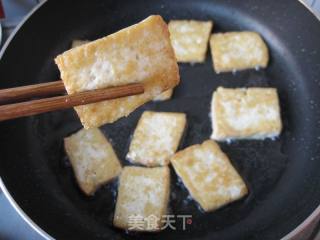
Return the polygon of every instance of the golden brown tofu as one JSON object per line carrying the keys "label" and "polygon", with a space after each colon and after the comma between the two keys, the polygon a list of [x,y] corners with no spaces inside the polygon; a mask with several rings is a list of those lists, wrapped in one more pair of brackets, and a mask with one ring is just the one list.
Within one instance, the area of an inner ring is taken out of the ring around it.
{"label": "golden brown tofu", "polygon": [[204,62],[205,60],[209,38],[213,25],[212,21],[206,21],[184,20],[170,20],[169,25],[170,37],[178,62]]}
{"label": "golden brown tofu", "polygon": [[161,112],[157,112],[145,111],[142,115],[135,130],[130,146],[129,151],[127,155],[127,159],[132,162],[142,164],[148,166],[159,166],[168,165],[171,156],[176,152],[186,125],[186,115],[183,113]]}
{"label": "golden brown tofu", "polygon": [[272,138],[277,136],[280,134],[282,127],[279,102],[277,90],[273,88],[241,88],[231,89],[219,87],[213,94],[211,106],[212,122],[213,129],[212,138],[220,141],[236,139],[257,139]]}
{"label": "golden brown tofu", "polygon": [[179,83],[179,74],[178,67],[174,53],[171,44],[167,25],[160,16],[151,16],[139,23],[131,26],[113,34],[81,46],[71,49],[56,57],[55,61],[59,68],[63,82],[68,93],[71,94],[88,90],[124,85],[132,83],[143,83],[145,92],[139,95],[104,101],[76,107],[75,108],[85,129],[99,126],[106,123],[111,123],[122,117],[127,116],[133,111],[140,106],[156,97],[164,91],[174,87]]}
{"label": "golden brown tofu", "polygon": [[182,180],[182,181],[190,193],[194,200],[196,200],[205,211],[211,211],[221,207],[229,203],[239,199],[246,195],[248,191],[246,186],[240,175],[239,175],[230,162],[227,156],[223,153],[218,145],[212,140],[208,140],[199,145],[194,145],[176,153],[172,158],[171,162],[177,174]]}
{"label": "golden brown tofu", "polygon": [[120,174],[122,168],[118,159],[111,145],[98,128],[93,128],[89,130],[83,129],[72,135],[64,139],[64,143],[65,149],[70,161],[75,174],[76,179],[80,187],[85,194],[91,195],[96,191],[99,186],[106,183]]}
{"label": "golden brown tofu", "polygon": [[254,32],[230,32],[224,33],[213,34],[210,39],[211,54],[213,59],[213,66],[216,73],[232,71],[247,69],[252,68],[264,68],[267,66],[269,59],[268,49],[265,43],[259,34]]}
{"label": "golden brown tofu", "polygon": [[128,230],[137,231],[159,231],[164,223],[162,218],[167,212],[167,207],[169,198],[170,186],[170,173],[168,167],[149,168],[137,167],[125,167],[120,177],[120,181],[119,186],[115,212],[113,223],[116,227]]}

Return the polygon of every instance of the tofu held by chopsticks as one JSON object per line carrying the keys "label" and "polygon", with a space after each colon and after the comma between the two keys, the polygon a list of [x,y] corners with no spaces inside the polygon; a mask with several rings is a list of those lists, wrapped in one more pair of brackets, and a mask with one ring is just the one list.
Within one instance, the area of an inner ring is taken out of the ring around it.
{"label": "tofu held by chopsticks", "polygon": [[111,123],[122,117],[127,116],[138,107],[153,99],[163,92],[176,86],[179,82],[179,72],[177,62],[170,41],[169,33],[167,25],[160,16],[151,16],[141,22],[110,35],[92,42],[74,48],[56,57],[55,61],[59,69],[68,94],[71,94],[88,90],[129,84],[134,83],[143,83],[145,90],[143,94],[76,107],[75,108],[85,129],[97,127],[107,123]]}

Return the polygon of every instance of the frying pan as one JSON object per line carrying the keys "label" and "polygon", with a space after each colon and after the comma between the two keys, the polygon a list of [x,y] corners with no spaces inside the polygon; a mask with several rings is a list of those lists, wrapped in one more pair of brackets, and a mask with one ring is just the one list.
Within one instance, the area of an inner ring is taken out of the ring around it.
{"label": "frying pan", "polygon": [[65,239],[185,239],[253,239],[280,239],[294,230],[304,221],[311,221],[320,210],[316,210],[320,203],[320,91],[320,22],[300,2],[291,0],[271,0],[267,1],[245,0],[222,0],[180,1],[176,0],[130,1],[97,0],[59,1],[47,1],[27,19],[2,52],[0,65],[1,89],[59,79],[59,73],[53,61],[54,57],[69,48],[72,39],[86,39],[93,40],[135,23],[152,14],[161,14],[165,20],[176,19],[194,19],[203,20],[212,19],[215,23],[214,32],[249,30],[260,32],[270,48],[270,64],[266,70],[248,70],[234,73],[214,74],[212,67],[212,62],[209,52],[205,64],[180,64],[181,83],[175,90],[173,99],[165,102],[150,102],[141,107],[127,118],[122,118],[114,124],[107,124],[101,128],[105,135],[110,138],[117,154],[124,165],[129,165],[125,158],[132,133],[143,110],[187,112],[189,127],[179,149],[207,140],[212,132],[209,114],[211,93],[219,86],[232,87],[271,86],[279,90],[284,128],[280,138],[275,140],[255,141],[238,141],[220,144],[248,185],[251,192],[247,197],[211,213],[200,212],[196,203],[188,198],[188,193],[171,169],[172,180],[169,213],[174,214],[192,214],[192,222],[184,231],[177,226],[177,230],[166,229],[160,233],[146,234],[128,233],[112,227],[117,181],[105,185],[92,197],[85,197],[78,188],[63,148],[63,138],[82,127],[73,109],[60,111],[0,123],[0,137],[1,149],[0,172],[2,188],[13,204],[35,229],[48,238]]}

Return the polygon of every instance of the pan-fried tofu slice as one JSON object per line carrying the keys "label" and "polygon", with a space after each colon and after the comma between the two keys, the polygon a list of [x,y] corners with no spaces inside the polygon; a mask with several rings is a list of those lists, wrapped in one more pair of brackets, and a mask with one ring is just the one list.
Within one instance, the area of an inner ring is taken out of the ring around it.
{"label": "pan-fried tofu slice", "polygon": [[145,111],[142,115],[135,130],[130,146],[129,151],[127,155],[127,159],[132,162],[142,164],[148,166],[159,166],[168,165],[170,158],[176,151],[178,147],[186,125],[186,115],[183,113],[157,112]]}
{"label": "pan-fried tofu slice", "polygon": [[173,93],[173,89],[168,89],[170,90],[167,90],[159,95],[153,100],[155,101],[163,101],[171,99]]}
{"label": "pan-fried tofu slice", "polygon": [[178,152],[172,157],[171,162],[177,174],[181,179],[193,198],[196,200],[205,211],[211,211],[221,207],[229,203],[239,199],[246,195],[248,192],[246,185],[240,176],[230,162],[227,156],[223,153],[218,145],[212,140],[207,140],[201,144],[191,146],[183,150]]}
{"label": "pan-fried tofu slice", "polygon": [[132,83],[143,83],[145,92],[139,95],[104,101],[87,105],[74,107],[78,114],[83,125],[86,129],[99,126],[106,123],[111,123],[122,117],[127,116],[133,111],[140,106],[156,97],[161,93],[176,86],[179,82],[179,74],[177,62],[171,45],[168,28],[166,24],[160,16],[151,16],[143,21],[113,34],[81,46],[71,49],[56,57],[55,60],[59,68],[63,82],[68,93],[71,94],[88,90],[124,85]]}
{"label": "pan-fried tofu slice", "polygon": [[111,180],[120,174],[122,168],[118,159],[111,145],[99,129],[95,128],[87,130],[83,129],[72,135],[64,139],[64,146],[74,171],[78,183],[83,192],[88,195],[93,195],[97,188]]}
{"label": "pan-fried tofu slice", "polygon": [[79,40],[77,39],[72,41],[72,45],[71,48],[77,47],[88,43],[91,41],[85,40]]}
{"label": "pan-fried tofu slice", "polygon": [[206,21],[184,20],[170,20],[169,25],[170,37],[178,62],[202,62],[205,60],[209,38],[213,25],[212,21]]}
{"label": "pan-fried tofu slice", "polygon": [[161,226],[164,224],[163,217],[167,212],[167,207],[169,198],[170,184],[170,173],[168,167],[147,168],[141,167],[125,167],[120,177],[115,213],[113,223],[116,227],[128,230],[137,231],[157,231],[161,230]]}
{"label": "pan-fried tofu slice", "polygon": [[254,32],[229,32],[227,33],[223,33],[213,34],[210,39],[211,54],[213,59],[213,66],[216,73],[232,71],[254,68],[264,68],[267,66],[269,58],[268,49],[265,43],[259,34]]}
{"label": "pan-fried tofu slice", "polygon": [[272,138],[277,136],[280,134],[282,127],[279,102],[277,90],[273,88],[243,88],[231,89],[219,87],[213,94],[211,106],[213,133],[211,138],[220,141],[236,139],[257,139]]}

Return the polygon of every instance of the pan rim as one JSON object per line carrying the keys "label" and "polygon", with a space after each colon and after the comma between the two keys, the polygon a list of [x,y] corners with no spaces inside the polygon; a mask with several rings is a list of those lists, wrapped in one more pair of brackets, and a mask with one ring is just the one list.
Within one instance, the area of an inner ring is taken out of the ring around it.
{"label": "pan rim", "polygon": [[[24,212],[13,198],[12,196],[6,187],[0,175],[0,188],[2,191],[4,195],[14,209],[27,224],[44,238],[47,240],[52,240],[55,239],[51,236],[38,225]],[[42,6],[48,1],[44,0],[41,2],[32,9],[21,21],[15,28],[9,37],[5,42],[0,52],[0,62],[7,48],[11,42],[14,37],[27,20]]]}
{"label": "pan rim", "polygon": [[20,207],[13,198],[5,186],[3,181],[1,177],[0,178],[0,188],[2,191],[4,195],[11,205],[24,221],[33,229],[43,237],[48,240],[52,240],[55,239],[51,236],[34,222]]}
{"label": "pan rim", "polygon": [[[6,187],[0,175],[0,188],[4,195],[11,205],[15,210],[29,226],[33,229],[43,237],[48,240],[53,240],[54,238],[45,231],[28,216],[24,211],[17,203],[12,196]],[[320,217],[320,203],[305,220],[297,226],[291,231],[281,238],[281,240],[289,240],[301,233],[305,229],[314,221]],[[14,37],[27,20],[49,0],[43,0],[30,11],[21,21],[15,28],[9,37],[5,42],[0,52],[0,62],[7,48],[11,42]],[[307,5],[303,0],[296,0],[301,4],[320,22],[320,16],[317,15],[314,10]]]}
{"label": "pan rim", "polygon": [[[311,224],[312,224],[313,221],[319,221],[320,211],[320,205],[318,205],[318,206],[306,219],[290,232],[280,239],[283,240],[288,240],[292,239],[297,236]],[[320,22],[320,16],[316,14],[314,10],[305,2],[303,0],[299,0],[297,1],[301,4]]]}

